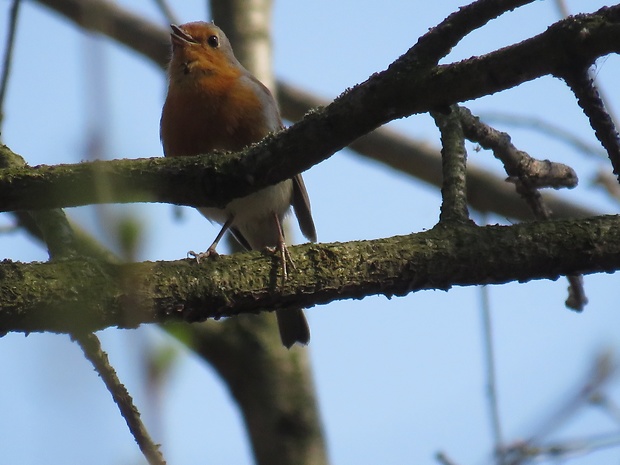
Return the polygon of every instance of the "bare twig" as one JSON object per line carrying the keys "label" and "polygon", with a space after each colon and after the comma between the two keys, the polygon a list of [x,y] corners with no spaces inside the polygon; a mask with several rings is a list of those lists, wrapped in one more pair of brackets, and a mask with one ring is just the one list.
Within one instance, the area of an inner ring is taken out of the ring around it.
{"label": "bare twig", "polygon": [[598,450],[620,446],[620,433],[610,433],[612,434],[596,435],[596,436],[558,441],[548,444],[531,447],[524,447],[521,454],[520,460],[510,464],[528,462],[527,457],[539,460],[565,460],[577,456],[581,456],[589,454]]}
{"label": "bare twig", "polygon": [[608,170],[600,168],[596,175],[592,181],[592,185],[598,186],[602,189],[612,198],[617,201],[620,201],[620,185],[615,177]]}
{"label": "bare twig", "polygon": [[457,106],[450,107],[447,115],[437,111],[430,112],[441,134],[442,150],[442,165],[443,179],[441,191],[442,199],[440,221],[459,221],[464,222],[469,220],[466,197],[466,159],[465,140]]}
{"label": "bare twig", "polygon": [[175,24],[179,24],[178,18],[177,18],[172,9],[166,0],[154,0],[154,2],[168,23]]}
{"label": "bare twig", "polygon": [[[545,160],[543,161],[535,160],[526,153],[517,149],[512,143],[508,134],[499,131],[483,123],[465,107],[459,107],[459,112],[465,135],[470,140],[477,142],[483,147],[492,150],[495,156],[502,162],[510,180],[515,183],[517,192],[525,199],[538,220],[546,220],[550,218],[552,213],[543,200],[538,187],[552,187],[556,188],[565,187],[571,188],[577,185],[577,176],[573,169],[566,165]],[[569,283],[569,295],[565,303],[568,308],[579,311],[587,304],[582,278],[578,276],[567,276]]]}
{"label": "bare twig", "polygon": [[547,160],[539,160],[535,159],[525,152],[517,149],[512,143],[510,136],[483,123],[465,107],[459,107],[460,114],[465,134],[468,139],[479,143],[482,147],[492,150],[495,157],[499,159],[503,164],[508,176],[516,182],[522,183],[529,189],[536,189],[544,187],[561,188],[573,188],[578,184],[578,179],[574,170],[567,165]]}
{"label": "bare twig", "polygon": [[569,281],[568,296],[565,302],[566,307],[576,311],[581,312],[588,303],[588,299],[585,293],[583,282],[583,275],[568,275],[567,280]]}
{"label": "bare twig", "polygon": [[558,409],[549,415],[529,438],[506,445],[503,450],[505,464],[516,465],[530,462],[535,459],[566,458],[573,455],[588,453],[601,448],[616,446],[620,443],[620,434],[616,432],[608,435],[591,437],[577,440],[556,441],[545,443],[543,439],[566,423],[568,419],[585,406],[599,398],[603,387],[609,382],[616,371],[616,367],[610,352],[603,352],[595,358],[582,384],[580,384],[572,395],[568,396]]}
{"label": "bare twig", "polygon": [[4,102],[6,93],[8,86],[8,81],[10,74],[12,59],[12,55],[14,47],[16,30],[20,4],[20,0],[13,0],[9,18],[9,24],[7,30],[7,36],[4,55],[2,73],[0,80],[0,135],[4,114]]}
{"label": "bare twig", "polygon": [[592,144],[577,136],[574,132],[556,125],[551,122],[535,116],[523,116],[512,114],[507,114],[496,112],[485,112],[477,115],[486,123],[491,124],[498,123],[538,131],[544,135],[554,138],[574,148],[574,149],[587,155],[597,156],[597,158],[606,157],[606,152],[599,144]]}
{"label": "bare twig", "polygon": [[568,17],[570,13],[566,4],[565,0],[555,0],[556,7],[561,17],[564,18]]}
{"label": "bare twig", "polygon": [[455,461],[454,461],[449,457],[448,457],[446,453],[445,453],[441,451],[435,455],[436,460],[442,465],[457,465]]}
{"label": "bare twig", "polygon": [[591,404],[596,406],[600,408],[604,412],[615,422],[620,426],[620,406],[610,398],[606,393],[602,392],[598,392],[593,394],[590,398]]}
{"label": "bare twig", "polygon": [[588,118],[597,138],[605,149],[611,162],[614,174],[620,179],[620,139],[615,125],[611,117],[607,111],[604,103],[601,99],[598,91],[594,85],[591,77],[589,73],[588,68],[584,67],[575,71],[566,73],[563,77],[574,93],[580,106]]}
{"label": "bare twig", "polygon": [[34,221],[41,232],[48,249],[49,256],[51,260],[66,259],[76,255],[75,238],[71,227],[63,210],[61,209],[52,209],[48,210],[32,210],[27,212]]}
{"label": "bare twig", "polygon": [[494,447],[494,455],[499,465],[503,465],[505,463],[503,451],[503,439],[501,423],[499,411],[495,355],[491,317],[491,311],[489,299],[489,290],[487,286],[480,286],[481,304],[481,316],[482,322],[486,381],[486,390],[488,402],[490,424],[493,435]]}
{"label": "bare twig", "polygon": [[552,412],[548,417],[537,429],[526,442],[530,444],[540,444],[542,439],[549,435],[561,425],[565,424],[568,418],[575,414],[577,411],[589,403],[592,396],[598,392],[611,380],[613,375],[616,371],[616,367],[611,353],[604,352],[595,357],[583,381],[572,394],[568,396],[555,412]]}
{"label": "bare twig", "polygon": [[125,387],[118,378],[113,368],[110,364],[107,355],[101,348],[100,342],[96,335],[92,334],[74,334],[73,337],[83,350],[85,356],[92,364],[110,392],[138,445],[150,465],[165,465],[165,461],[157,445],[153,442],[141,420],[139,412],[135,406],[131,397]]}

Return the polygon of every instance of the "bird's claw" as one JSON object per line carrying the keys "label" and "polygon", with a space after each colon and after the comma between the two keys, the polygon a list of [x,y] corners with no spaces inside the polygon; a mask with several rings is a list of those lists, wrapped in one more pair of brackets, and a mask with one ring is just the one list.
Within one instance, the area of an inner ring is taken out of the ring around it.
{"label": "bird's claw", "polygon": [[187,257],[190,258],[190,257],[195,259],[196,263],[200,264],[201,261],[210,257],[215,258],[219,256],[219,254],[214,248],[210,248],[205,251],[206,252],[197,253],[191,250],[187,252]]}
{"label": "bird's claw", "polygon": [[288,270],[287,263],[295,270],[297,269],[295,264],[285,243],[282,240],[277,247],[266,247],[266,250],[273,254],[279,253],[282,265],[283,277],[283,281],[286,281],[288,278]]}

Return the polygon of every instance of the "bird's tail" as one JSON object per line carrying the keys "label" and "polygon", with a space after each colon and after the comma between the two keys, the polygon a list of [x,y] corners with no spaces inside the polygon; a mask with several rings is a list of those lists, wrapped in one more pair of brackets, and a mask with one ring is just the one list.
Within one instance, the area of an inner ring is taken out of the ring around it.
{"label": "bird's tail", "polygon": [[310,338],[310,333],[308,324],[302,309],[296,308],[294,309],[284,309],[276,310],[277,321],[281,339],[282,342],[285,347],[289,348],[297,342],[304,345],[308,345]]}

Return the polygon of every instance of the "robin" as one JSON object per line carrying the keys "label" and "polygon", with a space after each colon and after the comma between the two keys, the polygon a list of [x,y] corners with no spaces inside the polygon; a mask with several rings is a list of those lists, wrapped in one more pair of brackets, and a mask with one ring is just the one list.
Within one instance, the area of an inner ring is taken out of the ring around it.
{"label": "robin", "polygon": [[[269,90],[238,62],[225,33],[212,23],[192,22],[179,26],[171,25],[172,55],[168,70],[169,83],[167,96],[162,111],[160,133],[165,156],[190,156],[207,153],[215,150],[238,151],[250,144],[261,140],[268,134],[283,127],[276,103]],[[234,199],[223,208],[201,208],[197,209],[208,219],[223,225],[211,246],[204,253],[195,255],[198,259],[217,254],[216,247],[225,232],[229,231],[244,248],[251,250],[268,248],[281,254],[283,273],[286,278],[286,263],[289,259],[281,223],[292,206],[297,217],[301,231],[310,241],[316,241],[316,233],[307,192],[301,174],[293,178],[268,187],[242,198]],[[284,346],[289,348],[295,343],[308,344],[310,336],[308,325],[301,309],[283,309],[276,312],[281,339]]]}

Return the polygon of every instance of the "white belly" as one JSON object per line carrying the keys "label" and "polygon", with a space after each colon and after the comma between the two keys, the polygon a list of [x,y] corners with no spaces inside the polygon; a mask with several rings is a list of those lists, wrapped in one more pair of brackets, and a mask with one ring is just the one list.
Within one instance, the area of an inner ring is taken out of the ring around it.
{"label": "white belly", "polygon": [[232,226],[237,228],[255,250],[269,246],[273,247],[277,245],[279,234],[274,215],[281,221],[287,213],[290,207],[292,199],[292,181],[288,180],[266,188],[242,198],[234,199],[224,209],[212,208],[198,208],[201,213],[210,220],[223,225],[230,217],[234,218]]}

